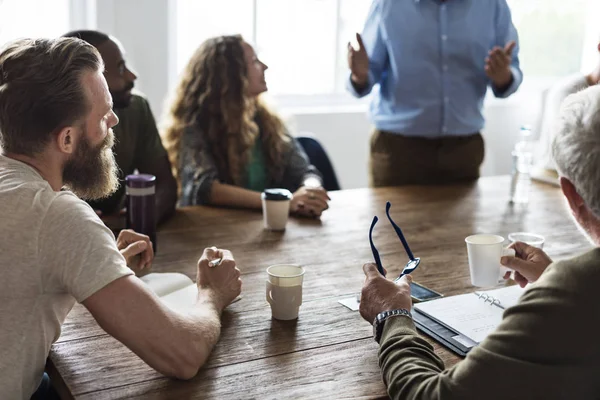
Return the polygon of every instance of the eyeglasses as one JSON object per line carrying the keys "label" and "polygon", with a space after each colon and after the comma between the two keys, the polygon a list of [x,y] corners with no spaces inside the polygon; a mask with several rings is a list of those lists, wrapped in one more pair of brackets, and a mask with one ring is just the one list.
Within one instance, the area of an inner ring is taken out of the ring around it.
{"label": "eyeglasses", "polygon": [[[391,202],[386,202],[386,214],[390,222],[394,228],[409,258],[409,260],[399,277],[395,281],[399,280],[403,276],[411,273],[420,265],[420,258],[415,258],[399,226],[394,222],[389,213],[391,206]],[[378,221],[378,217],[374,216],[369,232],[369,239],[372,252],[378,271],[385,277],[385,272],[381,262],[381,259],[378,251],[373,242],[372,235],[374,227]]]}

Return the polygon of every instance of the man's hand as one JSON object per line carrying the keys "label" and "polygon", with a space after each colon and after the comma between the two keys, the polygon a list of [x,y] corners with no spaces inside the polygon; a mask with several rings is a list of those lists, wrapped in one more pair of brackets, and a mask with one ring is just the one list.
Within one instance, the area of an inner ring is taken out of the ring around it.
{"label": "man's hand", "polygon": [[357,32],[356,37],[359,46],[357,51],[355,50],[349,41],[348,46],[348,65],[351,71],[351,79],[357,88],[362,88],[366,86],[368,82],[369,64],[369,59],[361,37]]}
{"label": "man's hand", "polygon": [[366,263],[363,268],[366,278],[362,291],[359,310],[362,317],[367,321],[372,324],[375,318],[380,312],[397,309],[405,309],[410,311],[412,306],[410,286],[412,279],[409,274],[404,276],[396,283],[387,279],[379,273],[374,263]]}
{"label": "man's hand", "polygon": [[487,75],[492,81],[495,87],[500,90],[504,90],[509,86],[513,79],[510,67],[512,60],[512,52],[516,45],[516,41],[511,41],[503,48],[496,46],[491,50],[490,49],[488,56],[485,60],[485,71]]}
{"label": "man's hand", "polygon": [[[121,253],[125,258],[128,266],[133,269],[142,270],[150,267],[152,263],[154,256],[152,244],[148,236],[137,233],[131,229],[121,230],[117,239],[117,246]],[[140,255],[136,263],[135,257]]]}
{"label": "man's hand", "polygon": [[330,199],[326,191],[321,187],[312,187],[302,186],[294,193],[291,201],[290,208],[290,212],[297,214],[310,217],[320,217],[323,211],[329,208],[327,203]]}
{"label": "man's hand", "polygon": [[[199,292],[199,298],[206,296],[207,301],[211,302],[220,314],[241,292],[241,287],[240,270],[236,267],[236,263],[230,251],[212,247],[204,250],[203,254],[198,262],[197,284]],[[217,265],[213,267],[209,264],[212,260]]]}
{"label": "man's hand", "polygon": [[[501,258],[501,264],[515,271],[514,279],[522,288],[530,282],[535,282],[552,262],[548,255],[540,249],[521,242],[514,242],[511,246],[515,251],[516,257],[505,256]],[[510,278],[510,271],[505,274],[505,279]]]}

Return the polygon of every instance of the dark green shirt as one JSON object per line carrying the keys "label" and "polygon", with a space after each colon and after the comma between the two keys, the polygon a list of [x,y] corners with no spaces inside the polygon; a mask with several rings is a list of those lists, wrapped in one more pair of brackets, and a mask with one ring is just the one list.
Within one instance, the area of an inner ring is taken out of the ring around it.
{"label": "dark green shirt", "polygon": [[144,97],[134,94],[128,107],[114,110],[119,119],[119,123],[113,129],[115,136],[115,143],[113,150],[119,170],[119,177],[120,185],[118,190],[111,196],[100,201],[92,201],[88,203],[95,209],[110,214],[115,212],[124,206],[125,188],[125,177],[130,174],[136,169],[141,173],[151,170],[153,165],[166,157],[166,152],[162,144],[150,106]]}
{"label": "dark green shirt", "polygon": [[268,173],[261,140],[259,136],[254,145],[246,171],[245,184],[245,188],[250,190],[262,192],[267,186],[269,179]]}

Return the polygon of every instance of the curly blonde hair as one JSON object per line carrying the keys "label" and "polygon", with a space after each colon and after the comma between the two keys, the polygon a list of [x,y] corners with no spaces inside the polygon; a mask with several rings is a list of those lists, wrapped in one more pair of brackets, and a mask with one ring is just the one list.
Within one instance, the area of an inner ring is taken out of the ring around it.
{"label": "curly blonde hair", "polygon": [[244,172],[250,158],[250,154],[257,139],[260,134],[268,172],[271,179],[276,180],[281,179],[284,150],[290,141],[283,122],[259,100],[248,94],[247,66],[242,45],[244,41],[241,35],[214,37],[203,42],[192,56],[183,73],[167,116],[167,122],[163,131],[163,140],[179,185],[181,188],[180,161],[183,131],[192,125],[203,137],[203,141],[216,163],[220,181],[239,186],[243,184]]}

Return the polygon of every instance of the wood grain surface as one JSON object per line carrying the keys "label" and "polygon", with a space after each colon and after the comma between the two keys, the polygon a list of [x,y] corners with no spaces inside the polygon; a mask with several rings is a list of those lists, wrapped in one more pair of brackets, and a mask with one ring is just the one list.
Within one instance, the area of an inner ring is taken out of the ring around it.
{"label": "wood grain surface", "polygon": [[[291,218],[284,233],[264,231],[260,212],[204,207],[179,209],[174,218],[161,227],[158,234],[159,250],[151,272],[181,272],[195,279],[196,263],[204,248],[213,245],[232,250],[243,276],[242,300],[229,307],[224,314],[222,336],[207,363],[195,378],[186,382],[165,378],[148,366],[124,346],[101,330],[84,307],[77,305],[67,317],[60,339],[53,345],[48,366],[64,398],[101,399],[134,398],[155,399],[328,398],[385,398],[386,394],[377,363],[377,346],[372,339],[372,328],[359,314],[339,305],[338,300],[357,295],[364,279],[362,264],[372,260],[368,239],[368,231],[373,215],[380,217],[373,238],[390,275],[397,275],[408,258],[385,215],[386,200],[392,202],[391,215],[403,230],[414,254],[423,260],[413,275],[414,280],[446,295],[472,292],[464,237],[476,233],[494,233],[507,237],[509,232],[526,231],[542,234],[546,239],[544,250],[553,258],[567,257],[590,249],[589,243],[580,235],[570,217],[559,189],[546,184],[533,184],[529,204],[517,206],[508,204],[508,177],[481,178],[477,183],[451,186],[362,189],[332,192],[330,208],[320,220]],[[300,264],[306,269],[302,304],[298,321],[284,322],[271,319],[269,304],[265,300],[265,268],[280,263]],[[430,340],[448,367],[458,362],[459,358]]]}

